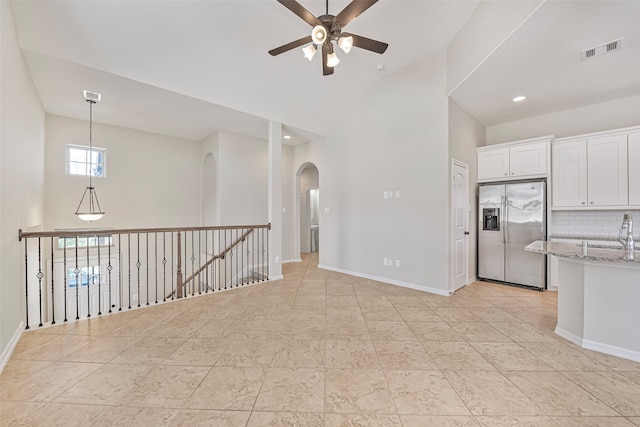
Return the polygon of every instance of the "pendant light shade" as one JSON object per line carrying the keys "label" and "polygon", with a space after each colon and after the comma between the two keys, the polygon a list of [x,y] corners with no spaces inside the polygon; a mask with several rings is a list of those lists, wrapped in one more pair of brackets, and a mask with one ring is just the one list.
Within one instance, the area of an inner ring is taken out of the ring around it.
{"label": "pendant light shade", "polygon": [[335,52],[332,52],[328,54],[327,59],[327,66],[330,67],[334,67],[338,65],[340,61]]}
{"label": "pendant light shade", "polygon": [[312,60],[315,55],[317,50],[315,46],[315,45],[312,44],[307,46],[302,49],[304,53],[305,58],[306,58],[310,61]]}
{"label": "pendant light shade", "polygon": [[[89,180],[89,186],[85,188],[85,190],[75,213],[80,219],[87,221],[93,221],[101,219],[105,213],[101,210],[96,191],[92,184],[92,180],[93,172],[92,168],[93,160],[92,133],[92,107],[100,98],[100,94],[93,92],[85,91],[85,97],[90,106],[89,131],[89,162],[88,166]],[[92,96],[88,97],[87,93],[88,93]]]}
{"label": "pendant light shade", "polygon": [[347,54],[348,54],[353,46],[353,37],[351,36],[343,36],[338,39],[338,46]]}

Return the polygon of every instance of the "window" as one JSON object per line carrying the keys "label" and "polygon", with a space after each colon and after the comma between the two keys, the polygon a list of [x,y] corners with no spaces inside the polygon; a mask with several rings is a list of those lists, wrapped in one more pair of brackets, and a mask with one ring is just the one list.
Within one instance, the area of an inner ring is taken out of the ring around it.
{"label": "window", "polygon": [[69,175],[83,176],[106,177],[106,149],[93,147],[91,151],[88,146],[83,146],[66,144],[66,174]]}
{"label": "window", "polygon": [[[91,248],[99,246],[109,246],[113,244],[112,235],[102,235],[98,238],[95,236],[78,237],[77,246],[79,248],[86,248],[87,246]],[[76,247],[76,237],[58,237],[58,249],[72,249]]]}

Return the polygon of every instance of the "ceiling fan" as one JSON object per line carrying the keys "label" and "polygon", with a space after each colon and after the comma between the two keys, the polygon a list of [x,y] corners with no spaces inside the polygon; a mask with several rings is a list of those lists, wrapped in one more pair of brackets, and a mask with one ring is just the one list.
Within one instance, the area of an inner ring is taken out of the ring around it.
{"label": "ceiling fan", "polygon": [[310,44],[303,49],[306,58],[311,61],[316,52],[316,46],[321,46],[323,62],[323,75],[331,75],[339,61],[334,51],[333,40],[347,54],[353,46],[381,54],[386,51],[388,44],[350,33],[343,33],[342,29],[350,22],[377,2],[379,0],[354,0],[350,3],[336,16],[328,14],[328,0],[326,0],[326,14],[316,17],[299,3],[295,0],[276,0],[313,27],[311,35],[304,37],[269,51],[270,55],[275,56],[301,46]]}

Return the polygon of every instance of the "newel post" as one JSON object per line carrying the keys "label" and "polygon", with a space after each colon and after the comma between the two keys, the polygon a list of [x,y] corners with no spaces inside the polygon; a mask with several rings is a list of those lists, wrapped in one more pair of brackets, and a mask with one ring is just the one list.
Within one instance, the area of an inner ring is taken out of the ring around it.
{"label": "newel post", "polygon": [[181,266],[181,234],[179,231],[177,234],[177,274],[176,281],[177,285],[176,294],[177,298],[179,299],[183,297],[183,276]]}

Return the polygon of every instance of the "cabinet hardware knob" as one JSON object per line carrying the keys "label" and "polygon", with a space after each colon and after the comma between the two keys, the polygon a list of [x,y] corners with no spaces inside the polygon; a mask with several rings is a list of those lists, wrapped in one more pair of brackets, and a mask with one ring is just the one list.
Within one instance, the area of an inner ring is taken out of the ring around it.
{"label": "cabinet hardware knob", "polygon": [[584,202],[580,202],[584,205],[586,203]]}
{"label": "cabinet hardware knob", "polygon": [[591,201],[590,204],[593,204],[595,202]]}

